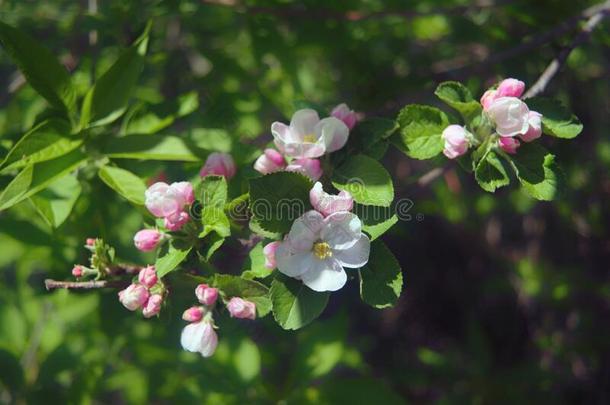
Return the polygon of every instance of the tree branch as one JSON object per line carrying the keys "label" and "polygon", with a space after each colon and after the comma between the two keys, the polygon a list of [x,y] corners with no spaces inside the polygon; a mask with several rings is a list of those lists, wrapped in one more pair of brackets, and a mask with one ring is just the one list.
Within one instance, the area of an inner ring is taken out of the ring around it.
{"label": "tree branch", "polygon": [[580,31],[573,40],[569,46],[565,47],[547,67],[535,83],[528,90],[522,98],[528,98],[536,96],[544,91],[548,84],[563,66],[571,52],[590,38],[592,32],[601,21],[610,14],[610,0],[608,0],[601,4],[593,7],[597,11],[591,15]]}
{"label": "tree branch", "polygon": [[45,279],[45,286],[47,290],[62,289],[86,289],[117,288],[121,288],[125,287],[130,284],[130,280],[96,280],[79,282],[77,281],[58,281],[51,279]]}

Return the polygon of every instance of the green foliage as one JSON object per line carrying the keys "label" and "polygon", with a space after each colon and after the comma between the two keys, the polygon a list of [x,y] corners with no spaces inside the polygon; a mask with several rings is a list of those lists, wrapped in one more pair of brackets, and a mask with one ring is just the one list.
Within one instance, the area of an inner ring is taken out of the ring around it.
{"label": "green foliage", "polygon": [[459,82],[444,82],[439,84],[434,93],[438,98],[460,113],[466,122],[470,122],[473,118],[481,113],[482,109],[480,103],[474,99],[470,91]]}
{"label": "green foliage", "polygon": [[476,165],[475,172],[475,178],[478,183],[485,191],[492,192],[501,187],[508,185],[510,181],[509,177],[503,162],[494,151],[488,151],[481,160],[480,159]]}
{"label": "green foliage", "polygon": [[57,228],[69,217],[76,202],[81,193],[82,189],[75,175],[68,175],[58,179],[49,185],[46,189],[32,197],[30,200],[38,212],[50,227]]}
{"label": "green foliage", "polygon": [[114,138],[108,141],[104,146],[102,150],[106,156],[117,159],[131,159],[197,162],[202,160],[202,156],[205,156],[205,151],[199,148],[189,140],[175,136],[167,135],[129,135],[124,137]]}
{"label": "green foliage", "polygon": [[281,275],[277,275],[272,282],[270,292],[270,296],[273,308],[273,314],[274,318],[282,328],[289,330],[294,330],[302,328],[314,320],[322,313],[328,302],[329,292],[317,292],[312,290],[306,286],[300,281]]}
{"label": "green foliage", "polygon": [[554,199],[561,190],[562,184],[562,176],[560,170],[555,162],[555,157],[538,144],[532,143],[520,146],[518,153],[513,156],[513,161],[515,170],[520,182],[527,193],[533,197],[539,200],[549,201]]}
{"label": "green foliage", "polygon": [[224,274],[215,274],[211,281],[211,285],[221,290],[224,299],[228,301],[231,297],[240,297],[255,303],[258,317],[265,317],[271,310],[272,304],[269,296],[270,292],[268,287],[263,284],[253,280],[247,280],[240,277]]}
{"label": "green foliage", "polygon": [[583,126],[579,119],[557,100],[541,97],[534,97],[526,100],[530,110],[539,112],[542,116],[543,133],[556,137],[570,139],[575,138],[582,131]]}
{"label": "green foliage", "polygon": [[439,154],[443,149],[444,143],[441,136],[443,131],[449,124],[449,120],[446,114],[437,108],[421,105],[408,105],[401,110],[398,116],[397,121],[399,125],[399,132],[391,138],[393,143],[408,156],[417,159],[429,159]]}
{"label": "green foliage", "polygon": [[395,305],[399,298],[403,287],[403,279],[400,265],[392,253],[381,240],[372,242],[370,255],[368,263],[359,271],[360,277],[360,293],[363,300],[368,304],[376,308],[386,308]]}
{"label": "green foliage", "polygon": [[369,157],[364,155],[357,155],[349,158],[347,162],[336,168],[333,174],[332,181],[333,186],[340,190],[348,191],[356,202],[367,205],[385,206],[389,206],[394,198],[394,190],[391,177],[383,166],[376,161]]}
{"label": "green foliage", "polygon": [[144,205],[144,194],[146,190],[146,185],[138,176],[124,169],[106,165],[101,168],[98,173],[103,182],[119,194],[129,201],[137,205]]}
{"label": "green foliage", "polygon": [[203,179],[199,189],[198,196],[202,204],[201,219],[204,228],[199,237],[204,237],[213,231],[222,237],[228,237],[230,234],[230,224],[229,219],[225,213],[224,209],[227,199],[227,186],[225,178],[221,176],[207,176]]}
{"label": "green foliage", "polygon": [[192,246],[189,246],[182,241],[178,240],[173,240],[162,249],[157,258],[155,264],[156,272],[159,277],[163,277],[171,272],[176,270],[181,263],[185,260],[192,249]]}
{"label": "green foliage", "polygon": [[257,243],[254,248],[249,251],[248,255],[248,259],[245,264],[246,270],[242,273],[241,277],[248,279],[261,278],[265,278],[272,274],[273,270],[266,267],[265,264],[265,257],[263,251],[263,243]]}

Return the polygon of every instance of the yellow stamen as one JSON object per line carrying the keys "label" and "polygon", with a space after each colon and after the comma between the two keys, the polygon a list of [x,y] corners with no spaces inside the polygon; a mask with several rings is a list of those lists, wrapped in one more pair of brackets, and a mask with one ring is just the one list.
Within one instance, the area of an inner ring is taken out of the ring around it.
{"label": "yellow stamen", "polygon": [[329,244],[325,242],[319,242],[314,244],[313,248],[313,252],[316,257],[321,260],[331,257],[332,257],[332,251]]}
{"label": "yellow stamen", "polygon": [[303,136],[303,141],[309,143],[314,143],[316,142],[316,138],[314,134],[312,133],[310,133]]}

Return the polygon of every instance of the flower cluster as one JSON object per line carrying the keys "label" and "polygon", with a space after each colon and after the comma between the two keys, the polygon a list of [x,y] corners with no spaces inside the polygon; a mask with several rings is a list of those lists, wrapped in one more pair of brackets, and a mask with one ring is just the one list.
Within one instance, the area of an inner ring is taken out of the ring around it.
{"label": "flower cluster", "polygon": [[[212,356],[216,349],[218,342],[218,336],[215,330],[217,327],[214,323],[213,314],[213,310],[219,295],[219,290],[206,284],[199,284],[194,291],[198,301],[201,305],[191,307],[184,311],[182,318],[189,323],[183,330],[181,336],[181,344],[184,349],[190,352],[198,352],[204,357],[208,357]],[[256,315],[256,304],[238,297],[232,297],[226,305],[231,316],[236,318],[251,319],[255,319]]]}
{"label": "flower cluster", "polygon": [[[480,99],[484,115],[490,122],[495,132],[498,136],[497,146],[506,153],[515,154],[520,144],[520,140],[524,142],[530,142],[542,136],[542,115],[535,111],[531,111],[525,102],[520,99],[525,89],[525,84],[517,79],[509,78],[500,82],[497,88],[487,90]],[[450,125],[442,133],[445,144],[443,153],[449,158],[453,159],[466,153],[470,146],[476,143],[473,135],[464,127],[457,125]]]}
{"label": "flower cluster", "polygon": [[185,223],[189,221],[190,217],[187,209],[194,201],[194,194],[192,185],[187,182],[176,182],[169,185],[163,182],[156,182],[145,191],[145,204],[148,210],[156,217],[164,219],[164,225],[168,230],[173,231],[180,230]]}
{"label": "flower cluster", "polygon": [[354,201],[348,192],[343,191],[337,195],[332,195],[323,191],[322,183],[317,182],[310,192],[310,202],[315,209],[307,212],[294,222],[289,232],[281,242],[273,242],[265,246],[264,251],[267,267],[277,267],[281,273],[300,280],[313,291],[336,291],[343,287],[348,279],[344,268],[360,268],[368,262],[370,247],[370,240],[362,231],[362,221],[351,211]]}
{"label": "flower cluster", "polygon": [[119,300],[129,311],[134,311],[142,308],[142,314],[147,318],[153,317],[160,312],[163,301],[165,290],[164,286],[157,277],[155,266],[148,266],[141,269],[138,275],[138,279],[126,288],[118,293]]}
{"label": "flower cluster", "polygon": [[283,170],[301,173],[316,181],[322,176],[323,172],[320,161],[316,159],[327,153],[335,151],[343,147],[347,141],[350,131],[357,122],[357,114],[343,103],[333,109],[330,117],[321,119],[316,111],[311,109],[303,109],[295,112],[289,125],[279,122],[273,122],[271,130],[277,150],[269,148],[255,161],[254,169],[263,174],[267,174]]}

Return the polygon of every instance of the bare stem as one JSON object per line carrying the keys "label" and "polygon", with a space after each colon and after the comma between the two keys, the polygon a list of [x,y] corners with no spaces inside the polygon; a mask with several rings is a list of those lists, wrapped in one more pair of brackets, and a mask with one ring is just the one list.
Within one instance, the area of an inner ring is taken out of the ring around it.
{"label": "bare stem", "polygon": [[49,279],[45,279],[45,286],[47,290],[62,289],[86,289],[117,288],[121,288],[129,284],[129,281],[125,280],[102,280],[84,281],[80,282],[76,281],[60,281]]}

